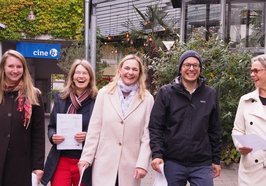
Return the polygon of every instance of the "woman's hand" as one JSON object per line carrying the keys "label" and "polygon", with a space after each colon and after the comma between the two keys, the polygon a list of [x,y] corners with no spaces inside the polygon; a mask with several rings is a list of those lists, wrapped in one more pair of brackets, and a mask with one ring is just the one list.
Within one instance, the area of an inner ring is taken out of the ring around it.
{"label": "woman's hand", "polygon": [[241,154],[244,155],[245,155],[251,152],[253,149],[249,147],[239,147],[238,149]]}
{"label": "woman's hand", "polygon": [[82,160],[78,162],[78,166],[80,174],[81,176],[83,169],[84,169],[88,168],[90,165],[90,163],[86,161]]}
{"label": "woman's hand", "polygon": [[137,179],[141,179],[145,177],[147,173],[148,172],[144,169],[138,167],[135,169],[134,178]]}
{"label": "woman's hand", "polygon": [[36,174],[38,182],[39,184],[40,182],[44,172],[43,170],[34,170],[33,173]]}
{"label": "woman's hand", "polygon": [[80,132],[78,133],[74,136],[76,141],[80,143],[84,142],[86,138],[86,132]]}
{"label": "woman's hand", "polygon": [[63,142],[64,140],[64,136],[59,135],[55,134],[52,136],[52,139],[53,143],[57,145]]}

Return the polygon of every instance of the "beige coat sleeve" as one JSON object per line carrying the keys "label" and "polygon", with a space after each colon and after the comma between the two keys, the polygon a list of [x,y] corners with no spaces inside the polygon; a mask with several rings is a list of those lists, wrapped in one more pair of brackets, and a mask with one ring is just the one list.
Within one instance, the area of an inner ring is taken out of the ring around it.
{"label": "beige coat sleeve", "polygon": [[138,167],[148,170],[150,160],[151,156],[151,152],[149,142],[150,144],[149,132],[148,127],[150,116],[151,111],[153,106],[154,100],[151,94],[147,93],[146,99],[147,103],[147,109],[145,113],[144,129],[142,138],[141,139],[141,145],[139,154],[138,159],[136,165],[136,167]]}
{"label": "beige coat sleeve", "polygon": [[82,151],[82,155],[81,156],[80,161],[86,161],[92,164],[94,159],[99,141],[102,125],[102,121],[101,112],[103,104],[103,100],[105,92],[105,89],[103,89],[99,91],[97,96],[92,114],[88,128],[84,147]]}

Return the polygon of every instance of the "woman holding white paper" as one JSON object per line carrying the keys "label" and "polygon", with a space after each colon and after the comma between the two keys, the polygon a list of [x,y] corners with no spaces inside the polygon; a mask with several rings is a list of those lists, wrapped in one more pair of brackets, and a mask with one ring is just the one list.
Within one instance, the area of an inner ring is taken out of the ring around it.
{"label": "woman holding white paper", "polygon": [[44,109],[40,90],[34,87],[27,65],[26,59],[18,52],[14,50],[8,50],[3,55],[0,64],[0,140],[1,144],[0,151],[0,186],[30,186],[32,181],[32,175],[36,177],[39,182],[43,174],[43,167],[45,155],[45,140]]}
{"label": "woman holding white paper", "polygon": [[[266,54],[252,58],[251,62],[251,66],[250,73],[251,77],[254,82],[256,88],[254,91],[242,96],[240,100],[235,119],[234,126],[232,131],[232,135],[245,135],[254,134],[266,140]],[[239,186],[265,186],[266,170],[266,150],[259,150],[254,152],[252,148],[241,145],[233,136],[234,143],[237,149],[241,154],[238,175],[238,182]]]}
{"label": "woman holding white paper", "polygon": [[[52,147],[46,161],[43,179],[42,180],[42,185],[47,185],[50,180],[51,182],[51,186],[72,186],[77,186],[79,182],[80,176],[77,164],[79,160],[82,151],[80,150],[69,149],[65,150],[58,150],[57,145],[62,143],[66,137],[61,134],[56,134],[57,122],[57,114],[82,114],[82,131],[76,133],[73,137],[77,142],[82,143],[85,141],[86,133],[88,126],[91,114],[94,106],[95,98],[97,94],[97,90],[93,70],[89,62],[83,59],[76,59],[72,65],[68,75],[67,82],[63,90],[58,93],[60,94],[55,94],[54,101],[54,106],[52,112],[50,116],[50,122],[48,126],[48,135],[49,139],[53,146]],[[89,172],[85,180],[88,182],[83,185],[90,185],[91,177]]]}
{"label": "woman holding white paper", "polygon": [[108,85],[100,90],[96,100],[95,105],[90,122],[85,144],[79,164],[80,171],[85,167],[92,166],[92,186],[140,186],[141,179],[147,174],[151,152],[149,145],[149,137],[148,126],[150,114],[154,101],[152,96],[145,88],[145,81],[144,68],[141,59],[135,55],[127,55],[119,63],[117,72],[112,82]]}

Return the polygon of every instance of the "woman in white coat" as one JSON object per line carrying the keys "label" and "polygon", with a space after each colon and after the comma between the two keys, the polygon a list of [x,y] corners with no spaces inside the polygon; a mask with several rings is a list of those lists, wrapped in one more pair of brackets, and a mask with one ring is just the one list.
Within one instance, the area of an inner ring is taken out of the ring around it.
{"label": "woman in white coat", "polygon": [[85,144],[79,163],[78,163],[80,171],[85,167],[92,166],[92,186],[140,186],[140,179],[144,177],[147,173],[151,153],[149,145],[149,137],[148,126],[150,114],[154,101],[153,97],[145,88],[145,81],[144,68],[141,59],[135,55],[128,55],[119,62],[118,69],[113,81],[99,91],[95,104],[91,118]]}
{"label": "woman in white coat", "polygon": [[[241,97],[235,118],[234,127],[232,131],[232,135],[247,135],[254,134],[266,140],[266,55],[260,55],[251,59],[251,68],[250,73],[251,77],[254,82],[256,89],[252,92],[245,95]],[[241,145],[233,136],[234,143],[237,149],[241,154],[238,175],[238,182],[239,186],[266,186],[266,151],[264,150],[253,151],[252,147],[248,147]]]}

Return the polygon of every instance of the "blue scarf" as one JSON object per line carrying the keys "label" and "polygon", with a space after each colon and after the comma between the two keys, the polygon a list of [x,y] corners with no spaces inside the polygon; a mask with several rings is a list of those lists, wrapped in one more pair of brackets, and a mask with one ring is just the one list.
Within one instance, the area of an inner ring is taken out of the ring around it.
{"label": "blue scarf", "polygon": [[[125,85],[120,77],[117,82],[118,88],[118,92],[121,104],[122,112],[124,116],[125,116],[132,101],[139,88],[138,84],[136,83],[132,85]],[[125,93],[129,93],[130,94],[126,97],[124,97],[123,92]]]}

